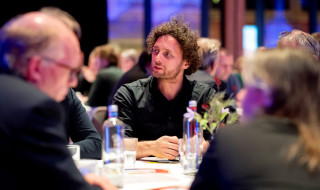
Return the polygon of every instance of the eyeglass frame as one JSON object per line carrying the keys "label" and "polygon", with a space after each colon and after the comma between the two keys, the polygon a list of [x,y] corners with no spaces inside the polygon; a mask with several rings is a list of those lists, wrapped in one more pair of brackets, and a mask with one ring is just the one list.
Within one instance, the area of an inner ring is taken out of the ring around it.
{"label": "eyeglass frame", "polygon": [[69,70],[70,70],[69,82],[70,81],[71,81],[75,79],[79,79],[78,78],[81,73],[82,64],[81,66],[77,68],[73,68],[69,66],[65,63],[60,61],[54,60],[56,59],[51,58],[41,55],[40,57],[47,61],[52,62],[56,63],[54,64],[60,67],[65,68]]}
{"label": "eyeglass frame", "polygon": [[[289,34],[291,34],[291,32],[287,31],[283,31],[281,32],[280,32],[278,37],[280,38],[278,39],[281,39]],[[314,46],[311,42],[303,32],[300,33],[307,39],[307,40],[309,44],[309,46],[310,44],[313,49],[315,53],[316,52],[316,48]]]}

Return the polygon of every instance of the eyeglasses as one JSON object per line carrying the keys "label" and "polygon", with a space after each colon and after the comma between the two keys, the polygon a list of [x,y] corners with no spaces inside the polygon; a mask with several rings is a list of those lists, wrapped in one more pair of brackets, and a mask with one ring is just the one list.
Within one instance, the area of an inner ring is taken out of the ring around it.
{"label": "eyeglasses", "polygon": [[316,50],[314,46],[306,35],[302,32],[302,34],[307,40],[311,47],[313,48],[314,52],[316,52]]}
{"label": "eyeglasses", "polygon": [[65,63],[57,61],[51,58],[43,56],[40,56],[45,60],[50,62],[54,62],[55,64],[56,65],[63,68],[70,70],[70,76],[69,80],[71,81],[75,79],[78,79],[79,75],[80,75],[82,66],[81,66],[77,68],[73,68],[69,66]]}
{"label": "eyeglasses", "polygon": [[[310,46],[311,46],[315,53],[316,51],[316,49],[313,44],[306,35],[302,32],[301,33],[305,38],[308,42]],[[280,39],[290,34],[291,34],[291,32],[285,31],[281,32],[280,31],[279,37]]]}
{"label": "eyeglasses", "polygon": [[292,32],[284,31],[282,32],[280,32],[278,37],[281,39],[282,38],[285,36],[286,36]]}

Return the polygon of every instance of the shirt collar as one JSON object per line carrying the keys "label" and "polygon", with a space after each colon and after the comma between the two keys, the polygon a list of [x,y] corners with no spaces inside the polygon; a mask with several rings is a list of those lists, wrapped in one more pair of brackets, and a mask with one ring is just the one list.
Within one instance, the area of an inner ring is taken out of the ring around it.
{"label": "shirt collar", "polygon": [[[183,82],[182,89],[178,92],[177,96],[172,100],[174,100],[178,98],[182,95],[187,94],[185,93],[190,93],[190,89],[192,88],[192,84],[196,81],[189,81],[184,74],[183,78]],[[150,86],[151,92],[159,93],[163,96],[161,92],[158,88],[157,83],[157,78],[156,78],[152,76],[150,76]]]}

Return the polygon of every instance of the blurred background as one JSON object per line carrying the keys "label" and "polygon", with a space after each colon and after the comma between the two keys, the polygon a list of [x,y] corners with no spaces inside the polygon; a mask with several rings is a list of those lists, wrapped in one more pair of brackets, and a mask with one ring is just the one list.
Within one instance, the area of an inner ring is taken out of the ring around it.
{"label": "blurred background", "polygon": [[0,10],[0,24],[2,24],[15,15],[29,11],[37,10],[45,6],[55,6],[70,13],[81,24],[82,32],[81,45],[87,61],[90,52],[95,46],[107,43],[117,43],[123,48],[133,48],[139,50],[143,49],[146,37],[153,26],[169,20],[172,15],[182,15],[189,24],[192,29],[197,30],[200,36],[205,37],[216,38],[222,42],[222,46],[232,52],[236,58],[244,54],[249,53],[261,46],[270,47],[274,47],[278,38],[278,34],[283,31],[289,31],[293,29],[299,29],[309,33],[320,31],[320,24],[318,19],[320,4],[319,0],[94,0],[90,1],[74,0],[46,0],[42,1],[28,0],[12,0],[2,3]]}

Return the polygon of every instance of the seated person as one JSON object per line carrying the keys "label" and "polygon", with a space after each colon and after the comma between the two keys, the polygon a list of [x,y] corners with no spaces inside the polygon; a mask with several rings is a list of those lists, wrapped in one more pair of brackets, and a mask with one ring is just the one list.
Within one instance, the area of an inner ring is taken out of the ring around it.
{"label": "seated person", "polygon": [[173,17],[170,22],[167,22],[153,28],[147,39],[148,49],[149,53],[152,53],[152,75],[145,79],[141,79],[131,83],[122,85],[115,94],[113,101],[119,108],[119,119],[123,121],[125,125],[125,135],[131,137],[136,137],[139,139],[137,151],[137,158],[145,157],[152,155],[161,158],[175,159],[179,154],[178,149],[178,138],[182,138],[183,128],[183,115],[186,111],[189,100],[196,100],[198,104],[198,112],[205,111],[201,108],[201,104],[209,102],[211,97],[216,92],[213,88],[206,84],[195,81],[189,81],[184,75],[191,74],[197,70],[200,64],[197,41],[198,37],[182,20]]}
{"label": "seated person", "polygon": [[81,102],[76,95],[73,89],[71,88],[68,93],[65,99],[60,103],[66,111],[66,119],[64,125],[66,129],[67,135],[67,140],[71,139],[73,143],[80,146],[80,158],[97,159],[101,159],[101,138],[89,117],[84,106],[83,106]]}
{"label": "seated person", "polygon": [[2,26],[0,33],[0,64],[5,73],[0,75],[0,89],[5,89],[0,92],[0,107],[6,110],[0,112],[0,142],[1,152],[0,163],[1,189],[46,189],[50,190],[63,189],[116,189],[106,178],[92,174],[82,175],[75,164],[67,147],[66,141],[67,135],[63,123],[65,115],[61,105],[57,103],[63,100],[70,89],[77,84],[77,74],[82,65],[82,59],[79,41],[71,29],[58,19],[47,14],[39,12],[27,12],[12,19]]}
{"label": "seated person", "polygon": [[88,66],[83,66],[81,75],[79,77],[79,82],[78,86],[74,90],[77,92],[81,93],[82,96],[88,98],[88,95],[92,86],[92,85],[95,81],[99,72],[104,69],[109,67],[118,65],[118,57],[120,53],[120,48],[118,45],[114,44],[108,44],[97,46],[90,52],[90,54],[88,60]]}
{"label": "seated person", "polygon": [[[220,41],[216,40],[217,39],[203,38],[199,38],[197,42],[199,47],[200,47],[200,59],[201,65],[197,71],[190,75],[186,75],[187,79],[191,80],[195,80],[212,86],[217,90],[217,87],[214,79],[214,75],[218,64],[219,52],[219,51],[221,45]],[[225,90],[220,88],[219,90],[221,91]]]}
{"label": "seated person", "polygon": [[286,49],[273,49],[256,52],[252,57],[244,60],[243,77],[246,90],[242,104],[243,112],[242,121],[238,124],[221,128],[217,133],[209,148],[205,154],[190,189],[195,190],[232,189],[293,189],[297,190],[314,189],[320,189],[320,106],[319,96],[320,92],[320,68],[318,62],[306,50]]}
{"label": "seated person", "polygon": [[114,87],[123,74],[122,70],[118,66],[118,47],[112,44],[106,44],[95,47],[90,56],[96,64],[102,64],[107,66],[100,70],[97,75],[90,89],[88,96],[88,101],[84,104],[92,107],[103,106],[108,106],[108,99]]}
{"label": "seated person", "polygon": [[120,53],[119,60],[119,66],[123,72],[124,73],[125,73],[131,69],[134,66],[138,63],[138,60],[139,54],[137,50],[131,48],[129,49],[125,49]]}
{"label": "seated person", "polygon": [[[73,89],[71,88],[68,93],[65,99],[61,103],[66,111],[66,119],[65,124],[67,135],[67,143],[70,137],[74,144],[80,145],[80,158],[86,158],[101,159],[101,139],[95,128],[92,123],[88,116],[85,108],[83,107],[81,102],[76,95]],[[42,12],[55,17],[60,20],[73,31],[80,41],[82,31],[80,25],[72,15],[67,12],[60,9],[56,7],[43,7],[39,10]]]}
{"label": "seated person", "polygon": [[235,98],[236,95],[241,88],[240,82],[235,74],[232,73],[233,69],[234,62],[232,53],[228,51],[225,49],[221,49],[220,51],[218,65],[215,71],[214,77],[217,84],[222,84],[226,85],[222,88],[224,89],[219,89],[219,91],[225,90],[228,98]]}

